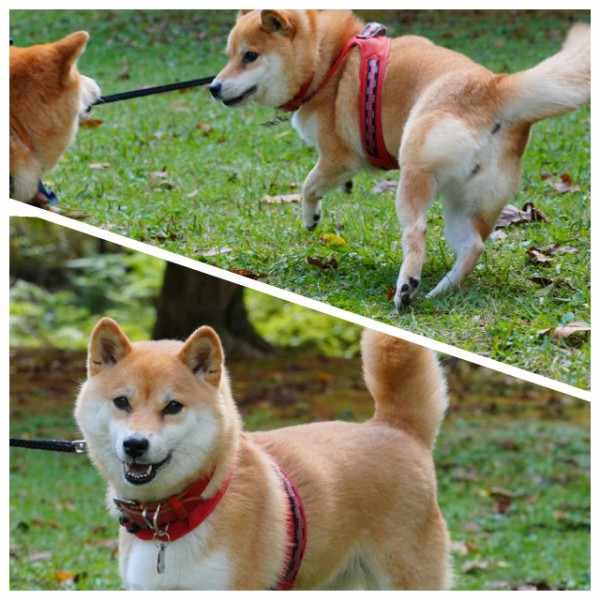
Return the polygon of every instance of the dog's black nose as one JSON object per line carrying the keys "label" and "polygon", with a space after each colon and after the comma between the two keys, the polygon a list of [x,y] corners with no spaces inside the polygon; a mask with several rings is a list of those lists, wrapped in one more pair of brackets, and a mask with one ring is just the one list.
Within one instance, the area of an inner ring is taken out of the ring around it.
{"label": "dog's black nose", "polygon": [[219,99],[221,98],[222,84],[219,82],[215,80],[210,84],[209,89],[210,92],[214,98]]}
{"label": "dog's black nose", "polygon": [[123,447],[126,454],[132,458],[136,458],[140,456],[148,449],[149,445],[149,441],[145,437],[133,435],[128,437],[123,440]]}

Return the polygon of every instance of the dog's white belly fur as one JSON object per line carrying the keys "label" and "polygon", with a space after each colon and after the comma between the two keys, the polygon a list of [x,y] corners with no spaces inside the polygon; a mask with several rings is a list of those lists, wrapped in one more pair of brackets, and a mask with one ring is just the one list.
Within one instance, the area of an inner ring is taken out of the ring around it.
{"label": "dog's white belly fur", "polygon": [[206,535],[205,526],[201,526],[192,532],[168,545],[165,552],[165,571],[161,575],[157,571],[158,546],[151,541],[135,539],[122,567],[124,579],[128,589],[143,589],[154,590],[167,589],[174,590],[178,589],[219,590],[231,589],[232,566],[229,558],[223,548],[208,552],[205,546]]}

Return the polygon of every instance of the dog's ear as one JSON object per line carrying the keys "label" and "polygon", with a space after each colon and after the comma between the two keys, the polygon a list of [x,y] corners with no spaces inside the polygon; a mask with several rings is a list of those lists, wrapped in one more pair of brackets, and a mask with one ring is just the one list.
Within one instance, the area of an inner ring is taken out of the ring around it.
{"label": "dog's ear", "polygon": [[87,366],[88,376],[93,376],[99,373],[108,367],[115,364],[126,356],[133,350],[130,341],[114,320],[104,316],[98,323],[91,334],[88,350]]}
{"label": "dog's ear", "polygon": [[237,15],[236,22],[238,21],[244,16],[252,12],[254,12],[254,9],[242,9],[240,10],[239,10]]}
{"label": "dog's ear", "polygon": [[83,54],[90,36],[86,31],[78,31],[67,36],[54,44],[58,57],[61,79],[61,83],[65,84],[69,81],[69,77],[80,56]]}
{"label": "dog's ear", "polygon": [[185,341],[183,346],[177,357],[197,376],[215,387],[219,386],[222,374],[224,353],[219,337],[213,329],[207,326],[203,326],[198,329]]}
{"label": "dog's ear", "polygon": [[261,17],[262,29],[269,34],[280,34],[289,37],[293,36],[294,30],[293,25],[288,17],[282,10],[261,10]]}

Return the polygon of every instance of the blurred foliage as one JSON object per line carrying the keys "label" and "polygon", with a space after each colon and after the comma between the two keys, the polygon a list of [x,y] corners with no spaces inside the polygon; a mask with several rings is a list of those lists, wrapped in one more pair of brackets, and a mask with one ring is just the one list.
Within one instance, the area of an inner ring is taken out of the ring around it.
{"label": "blurred foliage", "polygon": [[[13,218],[11,222],[11,259],[10,312],[11,346],[16,347],[47,347],[81,349],[86,347],[90,331],[101,316],[108,316],[127,324],[127,330],[134,339],[148,338],[155,319],[155,301],[161,286],[164,269],[164,261],[40,220]],[[358,356],[360,328],[352,324],[258,292],[246,290],[245,299],[251,322],[260,334],[275,346],[297,348],[312,347],[329,356]]]}

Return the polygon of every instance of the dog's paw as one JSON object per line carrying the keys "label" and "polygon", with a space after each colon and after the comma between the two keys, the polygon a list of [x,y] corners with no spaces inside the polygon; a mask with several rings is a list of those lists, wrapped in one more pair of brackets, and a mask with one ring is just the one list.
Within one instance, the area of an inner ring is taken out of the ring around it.
{"label": "dog's paw", "polygon": [[400,311],[407,306],[413,299],[415,297],[420,280],[413,277],[409,277],[406,279],[402,277],[398,281],[397,287],[394,299],[394,303],[398,311]]}
{"label": "dog's paw", "polygon": [[312,217],[305,218],[304,224],[306,229],[309,231],[313,231],[317,226],[318,225],[321,218],[321,213],[320,211],[313,214]]}

